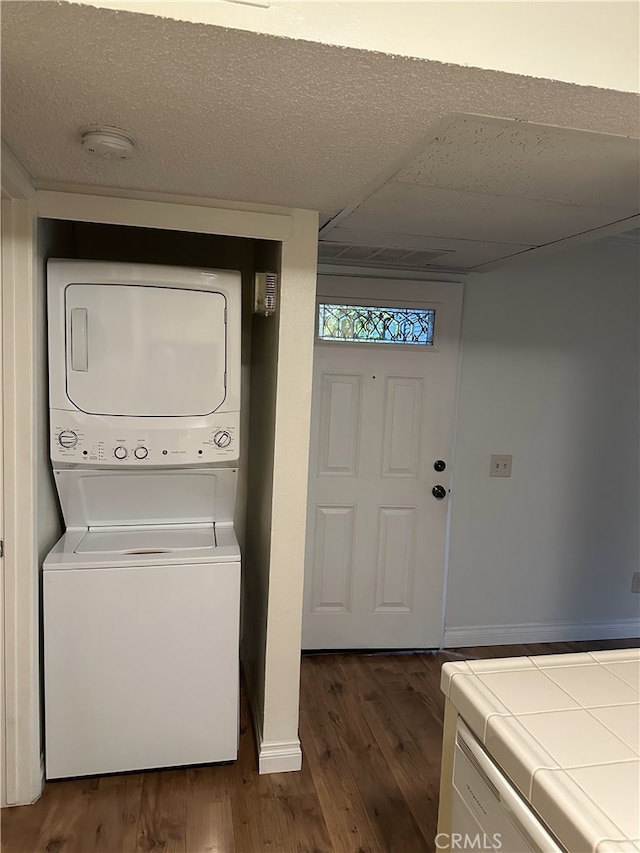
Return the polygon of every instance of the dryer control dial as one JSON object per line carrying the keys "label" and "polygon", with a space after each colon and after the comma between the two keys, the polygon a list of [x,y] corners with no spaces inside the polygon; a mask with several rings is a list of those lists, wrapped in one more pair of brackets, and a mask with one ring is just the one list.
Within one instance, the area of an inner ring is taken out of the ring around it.
{"label": "dryer control dial", "polygon": [[223,448],[228,447],[231,443],[232,439],[231,435],[228,431],[224,430],[219,430],[214,434],[213,439],[214,444],[218,447]]}
{"label": "dryer control dial", "polygon": [[78,437],[77,433],[71,430],[62,430],[58,436],[58,442],[62,448],[73,448],[77,445],[78,441]]}
{"label": "dryer control dial", "polygon": [[123,460],[127,457],[128,453],[126,448],[122,446],[119,446],[114,449],[114,455],[118,460]]}
{"label": "dryer control dial", "polygon": [[148,455],[148,450],[145,446],[140,446],[135,448],[134,452],[134,456],[138,459],[145,459]]}

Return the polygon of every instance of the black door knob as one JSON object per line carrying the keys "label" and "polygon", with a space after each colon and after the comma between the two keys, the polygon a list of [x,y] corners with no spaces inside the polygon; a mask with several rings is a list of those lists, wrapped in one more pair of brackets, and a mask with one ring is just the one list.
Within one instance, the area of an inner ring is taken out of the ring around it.
{"label": "black door knob", "polygon": [[432,494],[436,499],[441,500],[445,498],[447,493],[446,489],[441,485],[435,485],[432,490]]}
{"label": "black door knob", "polygon": [[444,471],[446,468],[446,464],[444,460],[436,460],[433,467],[435,471],[440,472]]}

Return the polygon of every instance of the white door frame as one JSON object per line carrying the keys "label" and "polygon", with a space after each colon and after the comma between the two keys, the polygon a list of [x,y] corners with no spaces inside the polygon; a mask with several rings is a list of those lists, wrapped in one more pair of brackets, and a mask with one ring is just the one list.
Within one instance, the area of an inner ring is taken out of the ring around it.
{"label": "white door frame", "polygon": [[310,415],[318,219],[317,212],[257,205],[106,190],[90,195],[85,188],[35,189],[30,177],[9,150],[3,147],[2,174],[6,238],[3,242],[4,415],[5,435],[5,537],[7,557],[4,561],[4,675],[3,706],[7,706],[3,734],[2,804],[23,804],[35,801],[41,793],[44,779],[41,762],[38,599],[39,571],[36,537],[37,492],[34,423],[35,395],[34,358],[35,230],[38,217],[134,226],[272,240],[282,244],[278,329],[273,487],[263,499],[271,505],[271,527],[262,546],[268,570],[267,624],[263,657],[258,660],[259,671],[252,674],[255,694],[253,705],[261,773],[300,769],[302,757],[298,736],[299,671],[306,509],[308,442]]}

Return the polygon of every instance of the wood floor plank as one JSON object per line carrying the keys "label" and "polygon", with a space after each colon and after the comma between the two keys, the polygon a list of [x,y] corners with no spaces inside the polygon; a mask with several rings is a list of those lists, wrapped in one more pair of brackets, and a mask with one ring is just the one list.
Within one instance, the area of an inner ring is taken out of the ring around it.
{"label": "wood floor plank", "polygon": [[362,704],[362,710],[379,745],[390,773],[392,774],[424,838],[429,841],[435,837],[437,818],[437,805],[441,751],[441,731],[435,736],[430,744],[416,741],[411,733],[406,727],[401,717],[389,703],[374,700]]}
{"label": "wood floor plank", "polygon": [[165,770],[144,774],[136,853],[148,853],[160,849],[165,853],[187,853],[186,842],[186,811],[188,776],[184,770]]}
{"label": "wood floor plank", "polygon": [[49,853],[69,853],[74,843],[74,826],[77,821],[77,817],[83,813],[86,797],[87,785],[79,785],[78,780],[66,781],[48,783],[41,798],[33,805],[4,809],[1,814],[2,818],[2,851],[8,850],[12,853],[32,853],[49,849]]}
{"label": "wood floor plank", "polygon": [[354,717],[358,713],[358,719],[365,723],[369,734],[366,740],[366,751],[354,748],[355,739],[346,751],[348,763],[378,840],[383,850],[421,851],[429,849],[403,793],[398,785],[395,775],[389,772],[389,766],[379,745],[370,729],[366,716],[362,712],[362,705],[357,705],[352,696],[344,699],[348,710],[349,704]]}
{"label": "wood floor plank", "polygon": [[[406,675],[403,671],[404,666],[410,666],[414,663],[400,665],[392,659],[385,658],[379,661],[371,659],[369,664],[376,679],[388,685],[386,689],[387,700],[392,703],[396,710],[412,733],[415,740],[428,739],[433,729],[434,724],[441,725],[443,704],[439,704],[439,697],[432,695],[427,699],[417,691],[410,678],[414,675],[412,668]],[[417,678],[421,674],[418,669]]]}
{"label": "wood floor plank", "polygon": [[284,849],[283,833],[279,817],[273,780],[270,775],[260,776],[256,771],[256,749],[249,714],[248,704],[243,701],[241,711],[241,736],[238,760],[233,765],[229,765],[228,776],[231,793],[231,804],[234,832],[234,850],[238,853],[255,853],[255,851],[280,851]]}
{"label": "wood floor plank", "polygon": [[1,814],[2,824],[0,835],[3,853],[33,853],[38,850],[38,841],[50,804],[55,796],[46,789],[43,795],[34,805],[21,806],[3,809]]}
{"label": "wood floor plank", "polygon": [[[435,657],[430,660],[431,668],[423,666],[407,673],[407,681],[409,686],[423,704],[427,712],[440,731],[444,714],[444,696],[440,689],[440,671],[443,661]],[[429,734],[432,730],[432,726],[428,727]]]}
{"label": "wood floor plank", "polygon": [[74,853],[79,847],[92,797],[99,788],[99,778],[57,781],[51,784],[55,787],[55,797],[51,798],[50,804],[35,850],[43,850],[47,853]]}
{"label": "wood floor plank", "polygon": [[92,794],[87,813],[78,836],[77,848],[88,853],[112,853],[117,850],[126,853],[134,853],[136,847],[144,776],[140,773],[100,778],[97,790]]}
{"label": "wood floor plank", "polygon": [[273,796],[285,797],[289,796],[310,795],[315,796],[317,793],[312,773],[308,762],[303,759],[302,766],[300,772],[289,772],[273,774],[267,776],[272,787]]}
{"label": "wood floor plank", "polygon": [[205,792],[197,792],[189,802],[185,834],[187,851],[198,851],[198,853],[227,853],[236,849],[234,837],[233,817],[231,800],[215,801],[209,801]]}
{"label": "wood floor plank", "polygon": [[[354,666],[350,668],[348,677],[345,667],[337,661],[332,662],[325,659],[325,665],[318,668],[316,675],[317,719],[321,712],[320,697],[324,700],[325,712],[334,723],[340,742],[340,748],[361,798],[371,825],[382,850],[397,849],[411,851],[426,850],[424,839],[402,794],[362,713],[362,699],[354,694],[353,682],[348,679],[353,676]],[[364,658],[360,658],[359,662],[364,676],[365,668]]]}
{"label": "wood floor plank", "polygon": [[284,851],[296,851],[314,853],[332,853],[333,849],[332,843],[317,792],[312,793],[293,795],[283,795],[276,797]]}
{"label": "wood floor plank", "polygon": [[225,766],[211,766],[209,767],[190,768],[186,771],[188,780],[185,825],[185,846],[187,851],[198,851],[202,853],[224,853],[235,848],[231,799]]}
{"label": "wood floor plank", "polygon": [[311,723],[304,710],[301,714],[300,732],[304,750],[316,783],[319,801],[326,821],[332,844],[332,849],[338,853],[381,853],[381,848],[372,827],[360,794],[351,773],[349,765],[341,748],[328,746],[319,749],[313,734],[316,716]]}
{"label": "wood floor plank", "polygon": [[362,702],[375,701],[383,698],[386,690],[386,685],[380,683],[373,678],[368,664],[373,655],[362,654],[356,655],[343,654],[338,657],[336,662],[340,665],[349,686],[349,690]]}
{"label": "wood floor plank", "polygon": [[[334,720],[327,713],[323,698],[317,687],[319,679],[326,668],[333,669],[331,661],[332,656],[321,655],[304,657],[301,669],[301,695],[305,696],[304,707],[308,714],[314,721],[312,736],[320,754],[326,749],[336,749],[340,747],[340,741]],[[337,682],[330,684],[328,690],[333,691],[342,689],[342,685]]]}
{"label": "wood floor plank", "polygon": [[251,795],[247,791],[241,790],[234,793],[232,800],[232,813],[234,830],[235,850],[239,853],[256,853],[256,851],[281,851],[285,849],[282,828],[278,813],[279,804],[276,797],[270,796]]}
{"label": "wood floor plank", "polygon": [[332,851],[332,845],[315,784],[309,760],[304,754],[301,772],[272,774],[269,777],[277,803],[277,811],[282,833],[283,850],[298,851]]}

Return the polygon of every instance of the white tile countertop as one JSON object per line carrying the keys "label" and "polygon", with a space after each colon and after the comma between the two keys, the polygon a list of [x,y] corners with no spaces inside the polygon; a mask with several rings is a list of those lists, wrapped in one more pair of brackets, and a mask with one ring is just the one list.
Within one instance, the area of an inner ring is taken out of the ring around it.
{"label": "white tile countertop", "polygon": [[640,851],[640,648],[600,652],[457,662],[443,665],[441,689],[484,747],[569,853],[607,853],[614,851]]}

